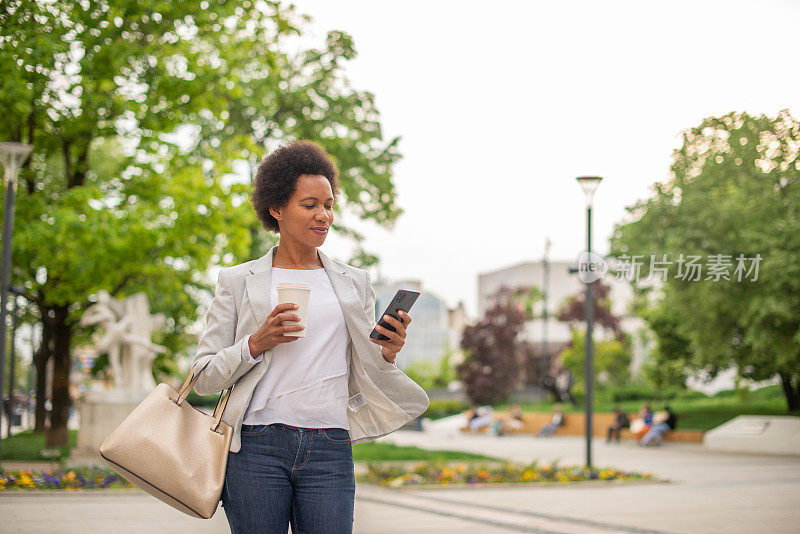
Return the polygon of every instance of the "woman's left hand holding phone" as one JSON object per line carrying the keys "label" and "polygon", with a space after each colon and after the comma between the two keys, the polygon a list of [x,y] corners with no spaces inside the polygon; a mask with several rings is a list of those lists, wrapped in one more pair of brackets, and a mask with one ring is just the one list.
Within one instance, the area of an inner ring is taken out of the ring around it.
{"label": "woman's left hand holding phone", "polygon": [[411,321],[411,316],[403,310],[399,310],[398,314],[401,320],[398,320],[393,317],[388,315],[384,315],[384,320],[394,326],[395,332],[387,329],[378,324],[374,328],[379,332],[390,339],[387,340],[380,340],[369,338],[371,342],[382,346],[382,355],[387,362],[394,363],[397,353],[401,350],[404,345],[407,334],[407,328]]}

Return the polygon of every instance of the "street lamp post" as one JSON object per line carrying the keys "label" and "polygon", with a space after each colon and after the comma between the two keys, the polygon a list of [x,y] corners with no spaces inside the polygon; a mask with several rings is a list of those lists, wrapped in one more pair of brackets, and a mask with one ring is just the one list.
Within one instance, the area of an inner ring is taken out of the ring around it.
{"label": "street lamp post", "polygon": [[[587,272],[585,304],[585,320],[587,325],[585,347],[585,401],[586,463],[587,467],[592,467],[592,445],[593,427],[592,423],[593,413],[593,384],[594,380],[593,367],[593,341],[592,336],[594,317],[593,288],[593,277]],[[591,262],[591,215],[593,195],[602,178],[593,176],[583,176],[576,178],[585,193],[587,205],[586,210],[587,232],[587,262]]]}
{"label": "street lamp post", "polygon": [[[11,142],[1,142],[0,147],[0,158],[5,170],[5,179],[7,186],[3,226],[2,247],[2,269],[0,273],[0,399],[3,399],[6,341],[7,294],[9,289],[11,262],[11,247],[13,232],[15,198],[17,186],[17,178],[20,167],[32,150],[33,145]],[[11,403],[11,391],[8,398]],[[11,419],[7,423],[11,425]]]}

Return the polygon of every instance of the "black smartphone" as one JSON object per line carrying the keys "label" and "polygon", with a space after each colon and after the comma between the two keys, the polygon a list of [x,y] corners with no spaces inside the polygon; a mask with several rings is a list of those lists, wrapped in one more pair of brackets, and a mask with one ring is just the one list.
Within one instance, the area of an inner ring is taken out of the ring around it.
{"label": "black smartphone", "polygon": [[[399,289],[377,322],[376,323],[391,331],[395,331],[394,327],[383,319],[384,314],[400,320],[398,312],[400,309],[408,313],[420,294],[420,292],[416,291]],[[390,339],[375,329],[373,329],[369,337],[378,340],[387,340]]]}

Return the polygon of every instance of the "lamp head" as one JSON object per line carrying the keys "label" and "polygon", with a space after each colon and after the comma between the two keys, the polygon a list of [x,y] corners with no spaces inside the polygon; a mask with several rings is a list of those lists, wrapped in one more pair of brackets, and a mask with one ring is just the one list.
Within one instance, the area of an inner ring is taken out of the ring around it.
{"label": "lamp head", "polygon": [[582,176],[576,178],[583,190],[586,196],[587,206],[591,206],[594,193],[599,184],[602,180],[602,178],[597,176]]}
{"label": "lamp head", "polygon": [[6,180],[16,181],[17,171],[33,149],[32,145],[14,142],[0,142],[0,159],[5,169]]}

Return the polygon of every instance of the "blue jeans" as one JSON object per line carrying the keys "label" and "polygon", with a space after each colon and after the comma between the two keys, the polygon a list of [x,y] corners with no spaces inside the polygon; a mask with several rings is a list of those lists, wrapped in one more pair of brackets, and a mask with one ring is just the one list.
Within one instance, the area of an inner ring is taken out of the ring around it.
{"label": "blue jeans", "polygon": [[642,439],[640,443],[644,445],[648,445],[653,441],[660,444],[663,440],[663,435],[670,431],[671,427],[663,422],[658,422],[660,423],[655,423],[647,433]]}
{"label": "blue jeans", "polygon": [[233,534],[286,534],[290,524],[292,534],[319,533],[351,533],[353,528],[355,487],[353,455],[349,432],[343,428],[301,428],[279,423],[265,425],[241,425],[241,450],[237,453],[229,452],[222,497],[222,504]]}

